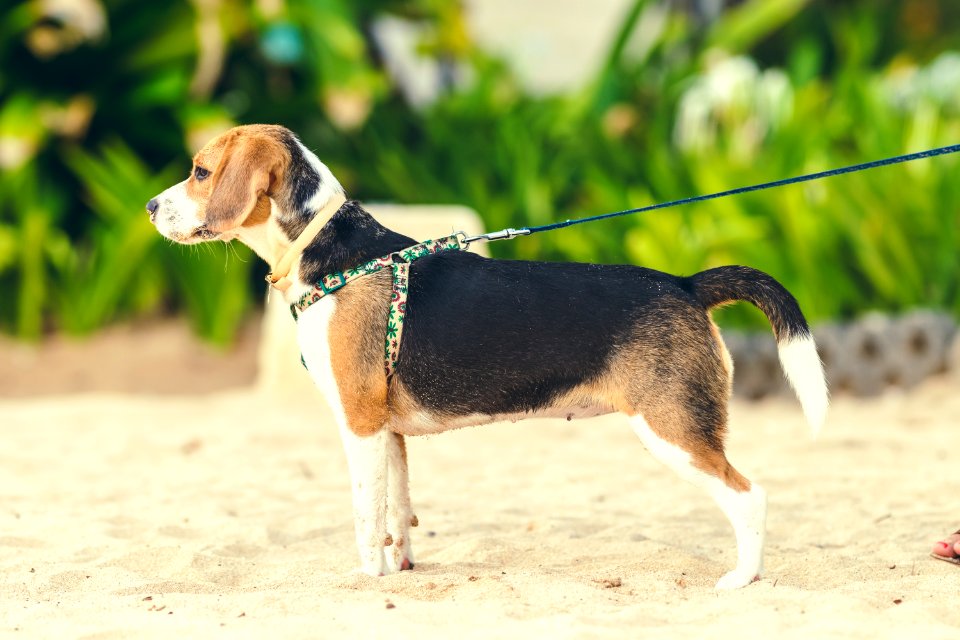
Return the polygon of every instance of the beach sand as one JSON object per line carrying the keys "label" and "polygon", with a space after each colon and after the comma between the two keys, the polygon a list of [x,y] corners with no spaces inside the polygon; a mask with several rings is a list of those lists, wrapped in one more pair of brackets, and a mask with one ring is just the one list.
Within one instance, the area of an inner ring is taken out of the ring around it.
{"label": "beach sand", "polygon": [[713,502],[651,458],[621,418],[610,416],[581,421],[532,420],[409,439],[412,494],[420,525],[414,532],[415,570],[378,579],[356,574],[348,475],[337,432],[320,398],[293,402],[265,392],[237,389],[198,396],[64,395],[0,400],[3,445],[0,455],[0,636],[29,638],[335,638],[608,638],[640,637],[833,638],[960,638],[959,567],[928,557],[932,541],[960,526],[958,436],[960,405],[957,382],[940,379],[910,393],[867,401],[838,398],[820,438],[813,441],[796,402],[784,398],[758,404],[734,403],[728,453],[735,466],[770,492],[766,573],[761,581],[736,592],[715,592],[713,584],[736,563],[732,531]]}

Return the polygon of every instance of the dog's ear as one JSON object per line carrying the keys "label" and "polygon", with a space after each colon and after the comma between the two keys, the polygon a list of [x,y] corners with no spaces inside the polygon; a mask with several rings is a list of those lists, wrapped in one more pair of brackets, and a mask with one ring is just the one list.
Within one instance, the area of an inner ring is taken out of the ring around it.
{"label": "dog's ear", "polygon": [[240,226],[253,210],[259,198],[269,192],[284,164],[285,157],[277,141],[266,135],[237,135],[228,138],[217,167],[211,176],[214,182],[210,196],[207,201],[204,219],[206,225],[211,231],[220,232]]}

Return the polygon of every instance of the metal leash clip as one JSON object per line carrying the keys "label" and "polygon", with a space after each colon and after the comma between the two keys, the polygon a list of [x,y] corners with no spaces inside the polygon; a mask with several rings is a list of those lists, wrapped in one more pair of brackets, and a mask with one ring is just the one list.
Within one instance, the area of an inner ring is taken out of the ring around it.
{"label": "metal leash clip", "polygon": [[518,229],[508,228],[499,231],[482,234],[474,236],[468,236],[462,231],[456,233],[461,237],[461,243],[467,246],[471,243],[477,241],[491,241],[509,239],[530,234],[531,230],[527,228]]}

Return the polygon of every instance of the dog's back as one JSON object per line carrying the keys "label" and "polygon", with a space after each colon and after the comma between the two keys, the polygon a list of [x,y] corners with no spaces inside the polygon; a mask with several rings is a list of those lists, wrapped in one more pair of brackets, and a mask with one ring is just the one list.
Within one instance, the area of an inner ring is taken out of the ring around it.
{"label": "dog's back", "polygon": [[[707,404],[726,403],[732,368],[721,338],[709,317],[709,308],[742,299],[752,302],[768,316],[780,345],[811,343],[808,326],[794,298],[769,275],[747,267],[722,267],[684,278],[637,266],[492,260],[466,253],[445,253],[420,260],[412,266],[405,335],[397,375],[405,389],[424,409],[446,415],[503,415],[562,411],[562,405],[591,405],[613,411],[636,411],[677,393]],[[800,395],[812,423],[819,425],[825,405],[825,390],[811,383]],[[794,382],[817,378],[809,360],[792,359],[786,369]],[[703,414],[717,413],[714,408],[702,406]]]}

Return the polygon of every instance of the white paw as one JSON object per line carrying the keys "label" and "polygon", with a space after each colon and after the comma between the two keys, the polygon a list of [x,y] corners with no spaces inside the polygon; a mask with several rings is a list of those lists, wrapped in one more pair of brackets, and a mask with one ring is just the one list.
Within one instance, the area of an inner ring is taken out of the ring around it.
{"label": "white paw", "polygon": [[386,563],[391,573],[406,570],[411,570],[413,567],[413,561],[412,552],[409,548],[409,541],[404,540],[403,538],[397,537],[392,545],[385,548],[385,553]]}
{"label": "white paw", "polygon": [[390,573],[394,573],[401,570],[402,558],[398,550],[388,547],[385,554],[386,565]]}
{"label": "white paw", "polygon": [[382,576],[395,572],[390,569],[385,561],[384,554],[382,549],[378,549],[367,554],[363,554],[361,558],[361,565],[357,571],[364,574],[375,577]]}
{"label": "white paw", "polygon": [[724,575],[717,583],[715,588],[718,590],[727,590],[738,589],[748,585],[759,579],[759,575],[753,571],[747,572],[738,571],[736,569]]}

